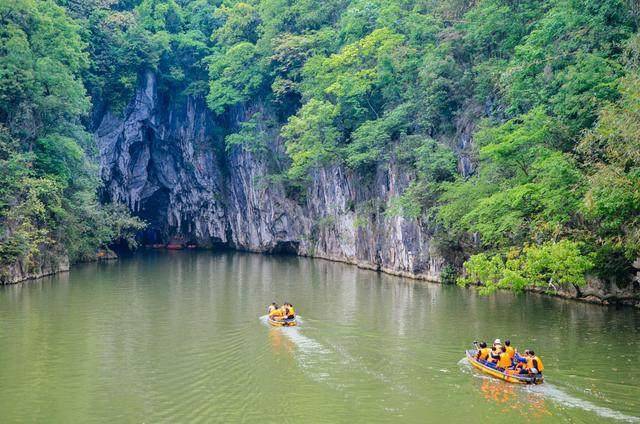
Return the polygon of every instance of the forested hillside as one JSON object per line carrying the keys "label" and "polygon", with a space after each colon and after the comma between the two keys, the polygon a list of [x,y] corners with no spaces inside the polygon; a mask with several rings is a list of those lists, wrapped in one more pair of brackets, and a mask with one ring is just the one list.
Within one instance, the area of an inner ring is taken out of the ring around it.
{"label": "forested hillside", "polygon": [[127,229],[140,227],[139,221],[129,218],[125,208],[117,205],[99,205],[96,195],[98,182],[92,157],[94,152],[92,139],[82,122],[92,106],[83,83],[93,59],[89,54],[81,25],[71,18],[66,10],[50,1],[2,1],[0,5],[0,280],[11,282],[14,277],[38,276],[59,269],[61,262],[95,259],[97,250],[113,240],[130,235]]}
{"label": "forested hillside", "polygon": [[[640,3],[636,0],[467,1],[343,0],[259,0],[242,2],[209,0],[19,0],[0,3],[0,253],[3,267],[16,261],[35,262],[46,250],[64,249],[72,260],[86,259],[115,239],[128,239],[142,225],[119,205],[98,205],[92,117],[106,111],[124,112],[146,71],[152,71],[172,104],[189,98],[205,98],[229,149],[240,148],[268,157],[271,137],[283,139],[287,157],[273,168],[272,179],[283,182],[292,198],[303,196],[311,170],[337,163],[365,179],[384,163],[395,162],[412,181],[407,188],[380,208],[382,215],[419,219],[433,229],[439,250],[453,262],[442,279],[471,283],[482,281],[486,290],[585,283],[585,274],[631,282],[634,261],[640,254]],[[240,125],[229,124],[236,108],[248,104],[257,105]]]}

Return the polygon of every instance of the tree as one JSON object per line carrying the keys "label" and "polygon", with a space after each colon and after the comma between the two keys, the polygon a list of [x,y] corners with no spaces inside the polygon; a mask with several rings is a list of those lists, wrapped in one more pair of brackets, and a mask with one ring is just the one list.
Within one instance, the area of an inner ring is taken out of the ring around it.
{"label": "tree", "polygon": [[[80,25],[68,16],[65,10],[50,0],[37,1],[21,0],[0,4],[0,134],[0,251],[0,262],[4,269],[18,261],[27,268],[37,265],[48,252],[58,256],[65,254],[73,261],[95,256],[96,249],[107,245],[113,238],[140,227],[141,223],[122,211],[98,205],[96,195],[98,183],[94,166],[90,162],[85,149],[91,150],[91,138],[81,125],[81,119],[90,109],[82,78],[90,65]],[[93,221],[86,219],[88,215],[100,218]],[[88,236],[92,230],[98,235]]]}
{"label": "tree", "polygon": [[324,102],[313,99],[306,103],[295,116],[290,117],[288,123],[282,129],[282,135],[286,142],[286,150],[292,161],[288,174],[292,180],[303,180],[308,177],[308,171],[312,168],[329,162],[334,158],[340,135],[334,124],[337,114],[337,108],[329,102]]}
{"label": "tree", "polygon": [[558,242],[548,242],[541,245],[527,245],[521,250],[511,250],[506,256],[498,255],[489,256],[482,253],[472,256],[465,264],[465,276],[458,280],[460,285],[481,283],[481,292],[487,294],[499,289],[509,289],[521,291],[529,287],[541,287],[550,292],[556,292],[561,288],[572,285],[581,286],[586,283],[585,275],[594,266],[591,258],[581,252],[581,244],[567,240],[562,240]]}
{"label": "tree", "polygon": [[210,90],[207,100],[209,107],[219,115],[228,107],[249,99],[251,95],[256,93],[263,83],[262,68],[256,46],[248,42],[241,42],[230,48],[227,52],[214,55],[209,59],[210,83]]}

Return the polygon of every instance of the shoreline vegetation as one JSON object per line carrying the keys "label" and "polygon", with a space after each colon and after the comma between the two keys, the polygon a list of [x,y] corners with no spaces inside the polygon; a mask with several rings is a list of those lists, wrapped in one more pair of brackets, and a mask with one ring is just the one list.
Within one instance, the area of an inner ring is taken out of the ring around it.
{"label": "shoreline vegetation", "polygon": [[[577,287],[567,288],[553,292],[544,290],[538,287],[529,287],[522,291],[539,295],[560,298],[584,303],[595,304],[603,306],[626,306],[640,308],[640,298],[630,296],[619,298],[603,292],[602,288],[598,288],[597,284],[592,284],[592,288],[581,294]],[[436,284],[452,285],[441,280],[417,274],[374,266],[365,262],[351,261],[341,258],[335,258],[324,256],[302,255],[296,254],[295,256],[309,258],[315,260],[322,260],[354,266],[361,269],[408,279]],[[97,255],[95,259],[69,265],[68,263],[61,269],[48,271],[47,273],[29,277],[10,283],[4,283],[0,285],[21,284],[67,272],[73,272],[73,266],[93,262],[121,260],[118,255],[109,250],[102,255]],[[137,253],[141,251],[165,251],[210,252],[247,253],[259,255],[270,255],[279,256],[278,252],[274,254],[243,249],[205,249],[197,248],[173,249],[157,246],[147,246],[139,248]],[[460,287],[475,290],[482,290],[481,285],[456,284]],[[500,288],[499,291],[514,291],[504,288]]]}
{"label": "shoreline vegetation", "polygon": [[[485,294],[497,289],[554,291],[605,298],[616,291],[638,297],[640,240],[640,3],[636,0],[457,1],[351,0],[304,1],[235,0],[20,0],[0,3],[0,281],[12,281],[15,275],[37,275],[96,257],[96,253],[119,244],[135,247],[146,224],[125,205],[104,201],[95,137],[97,115],[123,114],[147,73],[154,73],[166,104],[206,101],[226,150],[243,149],[274,163],[271,179],[282,183],[290,199],[303,202],[311,171],[335,164],[365,179],[382,165],[394,162],[411,181],[407,188],[376,212],[430,224],[439,255],[450,265],[442,278],[463,285],[479,285]],[[270,151],[269,140],[282,140],[283,152]]]}

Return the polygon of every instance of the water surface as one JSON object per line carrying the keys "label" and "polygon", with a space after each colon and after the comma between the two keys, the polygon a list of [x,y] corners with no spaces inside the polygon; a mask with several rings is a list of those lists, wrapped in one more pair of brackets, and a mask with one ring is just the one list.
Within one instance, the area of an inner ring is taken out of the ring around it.
{"label": "water surface", "polygon": [[[0,288],[0,422],[132,422],[340,422],[363,423],[388,422],[467,422],[490,419],[492,423],[531,422],[637,422],[640,415],[640,310],[608,308],[541,296],[501,293],[482,298],[472,290],[413,281],[327,261],[285,256],[200,252],[148,252],[118,262],[82,265],[68,274]],[[471,340],[509,337],[519,349],[534,348],[544,359],[547,383],[536,387],[518,387],[478,375],[462,359]],[[273,300],[293,302],[303,321],[298,328],[271,328],[263,322],[264,306]]]}

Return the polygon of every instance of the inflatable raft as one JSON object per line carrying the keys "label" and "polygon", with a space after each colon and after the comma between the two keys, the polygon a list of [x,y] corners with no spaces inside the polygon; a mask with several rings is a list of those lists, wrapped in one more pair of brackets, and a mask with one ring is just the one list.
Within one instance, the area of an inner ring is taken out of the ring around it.
{"label": "inflatable raft", "polygon": [[295,326],[297,325],[295,318],[291,319],[279,320],[274,320],[268,317],[268,321],[270,325],[278,327],[282,327]]}
{"label": "inflatable raft", "polygon": [[542,384],[545,378],[540,374],[530,375],[532,374],[518,374],[509,370],[497,369],[494,364],[484,361],[476,359],[477,350],[467,350],[466,353],[467,358],[470,364],[484,373],[511,383],[520,384]]}

